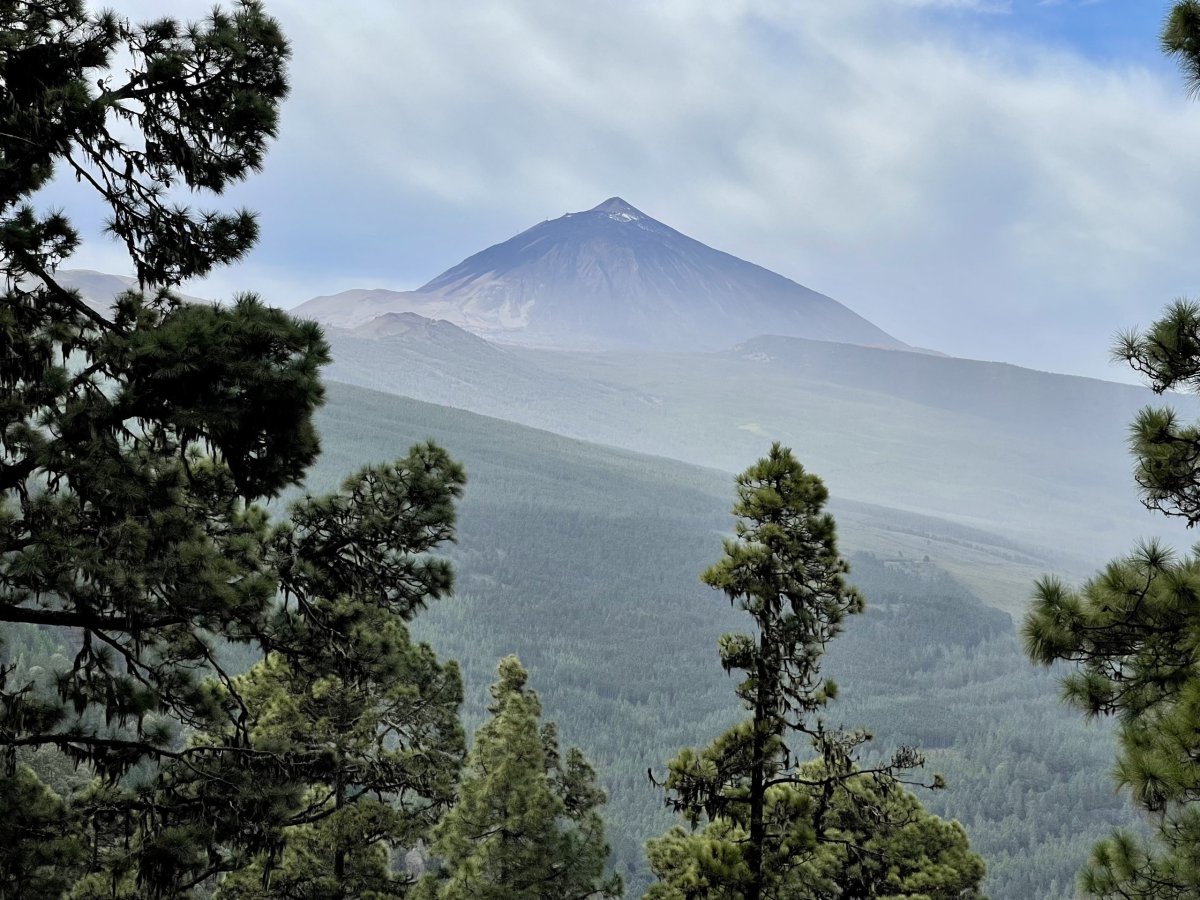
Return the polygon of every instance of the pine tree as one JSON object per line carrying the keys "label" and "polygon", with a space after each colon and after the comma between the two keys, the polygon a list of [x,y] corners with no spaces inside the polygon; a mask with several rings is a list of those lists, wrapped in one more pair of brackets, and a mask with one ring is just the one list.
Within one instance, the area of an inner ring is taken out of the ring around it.
{"label": "pine tree", "polygon": [[1194,667],[1200,645],[1196,599],[1200,594],[1200,557],[1196,552],[1180,557],[1152,542],[1125,559],[1114,561],[1079,590],[1071,590],[1055,578],[1045,578],[1036,585],[1034,605],[1023,626],[1026,646],[1033,660],[1046,664],[1062,660],[1074,662],[1079,670],[1064,680],[1065,698],[1088,715],[1117,715],[1119,746],[1116,781],[1156,823],[1152,844],[1123,831],[1097,845],[1080,884],[1094,897],[1188,898],[1200,894],[1200,811],[1194,799],[1200,792],[1200,676]]}
{"label": "pine tree", "polygon": [[[285,522],[272,522],[260,503],[299,483],[319,449],[312,415],[324,396],[318,373],[329,354],[320,329],[243,295],[227,306],[183,303],[173,291],[181,282],[243,257],[258,235],[252,213],[194,210],[175,201],[180,192],[217,194],[261,167],[285,93],[288,46],[278,25],[252,0],[188,26],[167,18],[137,26],[112,13],[86,14],[79,0],[16,0],[0,5],[0,257],[4,280],[0,338],[0,625],[51,630],[67,656],[64,665],[37,673],[0,656],[0,797],[27,797],[20,826],[63,852],[38,856],[20,839],[0,845],[0,876],[34,897],[33,881],[67,887],[73,899],[208,895],[225,875],[252,869],[266,889],[301,869],[346,897],[366,868],[393,890],[388,845],[416,843],[449,802],[462,751],[457,671],[409,641],[404,622],[451,589],[450,567],[429,553],[453,536],[454,504],[464,483],[461,469],[436,447],[421,447],[392,465],[367,468],[332,495],[300,501]],[[71,175],[109,207],[108,231],[126,248],[140,288],[99,309],[55,277],[80,240],[63,214],[37,212],[33,195],[57,173]],[[56,798],[17,759],[53,750],[96,778],[88,787]],[[229,663],[231,657],[264,662],[241,678]]]}
{"label": "pine tree", "polygon": [[[440,665],[428,645],[412,643],[400,618],[368,606],[341,601],[322,604],[332,640],[313,641],[313,656],[289,659],[275,652],[239,680],[239,689],[250,713],[253,745],[292,760],[285,780],[272,786],[275,791],[294,789],[301,768],[305,790],[298,804],[289,804],[274,846],[222,884],[216,895],[220,900],[274,898],[342,899],[404,897],[411,880],[391,867],[393,852],[418,845],[451,801],[464,750],[457,710],[463,693],[456,665]],[[255,768],[260,792],[273,781],[274,770]]]}
{"label": "pine tree", "polygon": [[[840,633],[845,616],[862,612],[863,598],[844,581],[849,565],[837,554],[835,520],[823,510],[828,494],[820,479],[804,470],[788,450],[775,443],[769,453],[737,478],[736,538],[725,542],[725,556],[703,574],[702,581],[724,592],[734,606],[751,615],[754,633],[723,635],[718,648],[724,669],[745,673],[735,692],[751,715],[702,750],[684,749],[670,764],[665,786],[669,804],[686,817],[694,833],[678,829],[648,846],[652,864],[660,880],[649,896],[663,898],[718,897],[744,899],[840,895],[804,893],[804,875],[814,864],[836,881],[838,890],[848,890],[848,867],[835,872],[815,862],[834,843],[853,859],[878,858],[882,850],[869,848],[870,841],[905,821],[899,775],[923,763],[916,751],[903,747],[890,761],[868,770],[857,766],[857,753],[870,735],[829,729],[818,713],[836,694],[836,685],[820,677],[820,660],[828,643]],[[789,740],[808,740],[816,755],[816,763],[796,766]],[[849,811],[872,826],[853,836],[837,824]],[[983,868],[973,866],[966,880],[977,886]],[[698,833],[694,830],[705,819],[709,824]]]}
{"label": "pine tree", "polygon": [[[1039,581],[1022,632],[1031,659],[1047,666],[1061,660],[1075,664],[1076,671],[1064,679],[1064,698],[1088,716],[1115,716],[1118,726],[1117,782],[1153,823],[1151,839],[1122,831],[1097,844],[1079,880],[1084,891],[1095,897],[1184,898],[1200,895],[1200,689],[1196,661],[1200,654],[1200,547],[1180,556],[1154,541],[1113,562],[1077,590],[1050,576]],[[1140,412],[1132,426],[1131,447],[1136,461],[1135,476],[1145,506],[1194,525],[1200,521],[1200,425],[1182,422],[1173,409],[1149,407]],[[1113,353],[1142,375],[1156,393],[1200,390],[1200,304],[1179,300],[1146,331],[1124,334]],[[1162,30],[1163,49],[1179,61],[1190,91],[1200,89],[1200,1],[1184,0],[1174,5]]]}
{"label": "pine tree", "polygon": [[[329,356],[319,330],[245,297],[234,308],[182,305],[165,288],[244,254],[255,236],[252,216],[195,213],[167,205],[165,190],[174,183],[217,191],[258,165],[286,88],[283,72],[288,49],[275,23],[252,4],[187,31],[169,20],[137,28],[110,14],[89,18],[79,2],[8,3],[0,10],[3,180],[0,184],[0,256],[6,291],[0,313],[0,543],[0,619],[74,631],[78,652],[55,686],[57,698],[33,697],[19,685],[3,686],[0,742],[11,759],[15,747],[54,744],[106,776],[119,776],[147,758],[157,758],[170,737],[151,717],[164,710],[185,723],[204,719],[206,700],[186,666],[204,664],[208,647],[192,635],[197,629],[247,638],[263,631],[274,585],[263,559],[268,535],[265,518],[244,505],[294,483],[318,451],[311,415],[322,396],[317,371]],[[113,208],[110,229],[128,245],[139,279],[156,294],[128,293],[110,310],[98,311],[54,280],[53,271],[75,248],[79,238],[62,215],[39,216],[26,199],[50,178],[59,164],[102,192]],[[108,68],[119,51],[130,52],[136,66],[114,87]],[[126,125],[142,132],[141,145],[131,146],[114,135]],[[132,726],[118,737],[111,726]]]}
{"label": "pine tree", "polygon": [[62,799],[45,786],[29,766],[20,766],[13,775],[0,783],[0,844],[8,850],[0,858],[0,896],[22,898],[26,900],[58,900],[70,886],[69,872],[83,859],[85,847]]}
{"label": "pine tree", "polygon": [[594,772],[579,749],[572,748],[562,760],[553,724],[539,728],[541,708],[537,695],[526,687],[527,673],[515,657],[508,657],[499,664],[499,680],[492,688],[491,719],[478,730],[456,803],[436,831],[432,850],[442,866],[440,872],[423,880],[419,897],[440,900],[579,900],[621,896],[620,876],[604,874],[609,853],[599,812],[606,796],[596,785]]}
{"label": "pine tree", "polygon": [[[268,657],[234,682],[252,752],[250,759],[231,758],[238,770],[222,800],[233,806],[251,804],[250,812],[260,823],[259,855],[220,885],[218,898],[307,898],[325,900],[403,896],[411,880],[390,866],[394,851],[418,845],[452,800],[465,749],[458,711],[463,689],[456,664],[440,664],[428,644],[413,644],[405,623],[452,587],[452,574],[446,561],[428,554],[452,535],[453,503],[463,482],[462,470],[437,447],[421,445],[389,467],[369,467],[347,481],[338,495],[307,499],[292,508],[291,527],[282,532],[286,558],[277,563],[285,598],[303,612],[290,618]],[[189,801],[214,787],[176,771],[172,789]],[[219,733],[202,732],[192,741],[196,748],[228,745],[236,736],[228,724]]]}
{"label": "pine tree", "polygon": [[1178,62],[1188,90],[1192,95],[1200,95],[1200,0],[1177,0],[1166,18],[1161,34],[1161,44],[1163,51]]}

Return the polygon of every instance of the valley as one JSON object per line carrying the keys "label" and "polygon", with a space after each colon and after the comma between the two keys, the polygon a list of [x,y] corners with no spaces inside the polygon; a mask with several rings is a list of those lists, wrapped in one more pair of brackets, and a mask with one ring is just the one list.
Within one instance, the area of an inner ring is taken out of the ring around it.
{"label": "valley", "polygon": [[[458,572],[457,596],[435,605],[415,626],[443,657],[459,659],[468,683],[467,726],[480,723],[496,660],[512,652],[520,655],[566,745],[578,744],[597,765],[611,798],[608,833],[633,897],[646,880],[641,844],[673,821],[645,770],[659,771],[681,746],[703,744],[740,714],[715,652],[720,633],[745,627],[721,596],[698,583],[698,573],[715,559],[730,522],[732,478],[725,473],[579,441],[465,412],[333,383],[320,423],[326,449],[307,486],[325,491],[354,466],[404,453],[411,442],[435,438],[466,465],[469,480],[453,555]],[[861,504],[834,503],[843,545],[853,564],[852,578],[868,597],[868,613],[848,623],[846,634],[833,643],[827,669],[843,690],[828,715],[833,722],[873,730],[881,749],[909,742],[928,752],[927,773],[944,773],[949,789],[921,796],[935,812],[962,820],[989,865],[988,895],[1003,900],[1067,897],[1079,857],[1112,826],[1133,820],[1106,777],[1113,746],[1107,727],[1086,724],[1058,701],[1055,675],[1032,668],[1015,640],[1012,617],[987,606],[946,571],[990,573],[1017,583],[1050,565],[1031,551],[980,531]]]}

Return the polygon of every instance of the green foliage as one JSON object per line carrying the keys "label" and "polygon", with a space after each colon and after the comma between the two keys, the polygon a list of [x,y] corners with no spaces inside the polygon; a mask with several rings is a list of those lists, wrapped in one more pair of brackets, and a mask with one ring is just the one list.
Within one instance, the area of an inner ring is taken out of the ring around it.
{"label": "green foliage", "polygon": [[1046,665],[1062,659],[1074,663],[1078,671],[1064,679],[1064,698],[1088,715],[1117,715],[1120,741],[1115,777],[1140,808],[1155,817],[1155,840],[1151,845],[1130,832],[1120,832],[1096,846],[1081,882],[1091,896],[1185,897],[1200,893],[1200,860],[1196,855],[1200,833],[1200,811],[1193,802],[1200,788],[1200,682],[1195,666],[1200,644],[1195,598],[1200,595],[1200,549],[1182,558],[1152,543],[1126,559],[1115,561],[1076,592],[1049,577],[1038,584],[1035,603],[1023,627],[1029,656]]}
{"label": "green foliage", "polygon": [[[924,810],[916,798],[898,784],[881,785],[869,776],[846,779],[834,791],[824,791],[827,780],[819,762],[801,766],[796,774],[810,782],[773,786],[767,794],[766,817],[780,827],[780,837],[771,847],[765,866],[764,896],[798,899],[879,897],[912,900],[971,900],[982,896],[979,891],[985,868],[982,859],[970,849],[966,833],[958,822],[946,822]],[[718,819],[695,831],[676,827],[663,837],[649,842],[646,851],[658,881],[646,895],[647,900],[681,900],[742,897],[736,886],[747,878],[744,859],[738,848],[748,835],[729,819]]]}
{"label": "green foliage", "polygon": [[[245,252],[254,236],[227,217],[168,206],[164,191],[174,183],[217,191],[259,165],[286,87],[282,74],[288,51],[276,24],[253,2],[186,29],[170,20],[135,27],[111,14],[86,16],[79,2],[8,3],[0,13],[4,43],[0,256],[6,294],[0,321],[0,518],[0,620],[77,630],[76,656],[49,696],[17,683],[0,687],[0,742],[11,758],[14,747],[54,745],[111,779],[160,754],[173,737],[159,715],[190,725],[206,720],[213,710],[199,680],[211,650],[203,630],[247,640],[266,630],[275,586],[263,560],[270,537],[263,516],[244,503],[273,495],[298,478],[318,453],[312,413],[323,397],[316,370],[329,356],[319,330],[245,296],[231,309],[180,304],[166,288]],[[129,292],[105,315],[53,281],[53,269],[77,245],[77,235],[59,214],[40,218],[24,199],[49,179],[56,164],[65,164],[101,192],[113,211],[112,231],[126,241],[143,284],[160,288],[154,296]],[[115,87],[109,67],[118,52],[130,53],[133,64]],[[135,147],[114,135],[128,126],[143,142]]]}
{"label": "green foliage", "polygon": [[[725,556],[701,576],[704,582],[723,591],[734,606],[752,616],[753,634],[725,634],[719,643],[722,668],[745,673],[735,692],[752,715],[700,750],[684,749],[670,763],[665,785],[669,805],[682,813],[694,830],[704,820],[710,824],[693,838],[678,830],[650,845],[651,864],[660,880],[649,896],[667,898],[713,896],[739,898],[799,896],[797,886],[829,882],[813,895],[856,895],[861,861],[874,856],[884,868],[896,865],[884,852],[899,849],[877,838],[904,823],[912,810],[889,800],[899,790],[899,774],[924,762],[911,748],[901,747],[891,759],[865,770],[858,766],[858,753],[871,735],[829,728],[818,714],[836,694],[835,683],[820,678],[820,663],[829,642],[841,632],[844,617],[863,612],[863,598],[844,581],[849,565],[838,555],[833,517],[822,511],[828,495],[819,478],[806,472],[788,450],[775,443],[768,454],[737,478],[736,537],[725,542]],[[807,739],[817,756],[817,762],[797,767],[788,740]],[[983,875],[982,863],[974,856],[976,867],[964,876],[974,889]],[[850,855],[839,867],[827,851],[831,843]],[[843,818],[862,826],[857,833]]]}
{"label": "green foliage", "polygon": [[756,719],[769,720],[768,733],[782,736],[788,716],[806,717],[820,709],[835,691],[831,683],[819,683],[819,661],[828,642],[841,632],[843,617],[863,611],[863,597],[845,583],[849,565],[837,555],[834,517],[822,511],[829,494],[818,477],[807,473],[787,449],[775,443],[769,454],[737,477],[736,539],[725,541],[723,558],[701,575],[702,582],[725,593],[731,603],[751,615],[758,635],[730,634],[722,639],[720,653],[723,668],[747,673],[735,691],[748,709],[756,710]]}
{"label": "green foliage", "polygon": [[596,785],[594,772],[580,751],[573,747],[563,761],[554,725],[539,726],[542,706],[536,694],[526,688],[527,673],[512,655],[499,663],[499,680],[492,688],[491,718],[477,733],[457,802],[436,830],[432,850],[443,868],[435,875],[426,876],[417,895],[438,900],[550,900],[621,896],[621,877],[605,874],[609,853],[599,812],[607,797]]}
{"label": "green foliage", "polygon": [[[377,837],[387,833],[387,826],[377,827],[377,820],[389,818],[385,805],[376,801],[353,805],[346,814],[325,820],[321,825],[299,825],[289,830],[286,848],[269,870],[260,862],[234,873],[224,880],[216,896],[222,900],[341,900],[345,898],[363,898],[367,900],[384,900],[407,895],[407,880],[396,877],[392,870],[388,849]],[[337,872],[330,864],[333,855],[339,852],[344,854]]]}
{"label": "green foliage", "polygon": [[169,190],[176,186],[218,193],[261,167],[268,142],[275,136],[279,103],[286,94],[287,44],[276,22],[253,0],[238,3],[232,15],[216,9],[205,22],[187,26],[168,18],[136,26],[110,12],[89,16],[80,0],[16,0],[0,7],[0,76],[4,101],[0,115],[0,242],[28,273],[43,280],[77,242],[77,235],[61,215],[39,218],[23,200],[48,182],[60,165],[100,193],[110,208],[109,231],[124,243],[143,285],[172,285],[243,256],[257,238],[257,227],[251,213],[198,212],[170,201]]}
{"label": "green foliage", "polygon": [[[1096,844],[1079,883],[1089,895],[1099,897],[1182,898],[1200,894],[1200,764],[1200,677],[1195,669],[1200,646],[1196,599],[1200,594],[1200,546],[1182,557],[1153,541],[1116,561],[1075,591],[1053,577],[1040,580],[1022,630],[1029,657],[1045,665],[1067,660],[1076,670],[1062,682],[1065,699],[1090,717],[1113,716],[1118,720],[1119,745],[1114,778],[1154,825],[1149,839],[1125,829]],[[1136,460],[1135,478],[1146,507],[1184,519],[1190,528],[1200,521],[1200,426],[1183,422],[1171,408],[1145,408],[1132,423],[1130,446]],[[1200,303],[1178,299],[1144,332],[1133,331],[1120,336],[1113,354],[1141,374],[1155,392],[1200,390]],[[1200,91],[1200,2],[1180,0],[1172,8],[1162,29],[1162,50],[1178,59],[1190,92]]]}
{"label": "green foliage", "polygon": [[[298,485],[320,449],[312,417],[325,396],[318,374],[329,353],[320,329],[243,295],[230,306],[186,304],[171,292],[181,281],[240,258],[253,244],[258,230],[251,213],[196,211],[174,201],[180,191],[217,194],[260,167],[286,90],[288,47],[276,22],[251,0],[189,26],[167,18],[136,26],[110,12],[88,15],[79,0],[17,1],[0,4],[0,259],[5,294],[0,313],[0,616],[9,645],[0,659],[0,749],[6,798],[25,801],[9,821],[22,831],[0,847],[0,873],[22,892],[91,898],[213,895],[345,897],[401,894],[407,881],[391,867],[392,848],[416,845],[449,802],[465,747],[456,712],[462,692],[458,671],[409,638],[407,620],[452,588],[451,566],[430,554],[452,537],[463,471],[437,447],[422,444],[392,465],[367,467],[330,494],[299,500],[280,523],[261,504]],[[140,287],[97,309],[55,280],[56,267],[78,246],[78,234],[61,214],[40,215],[29,201],[58,168],[100,195],[110,212],[108,229],[127,249]],[[254,667],[239,678],[230,658]],[[52,857],[30,848],[39,839]]]}
{"label": "green foliage", "polygon": [[[1115,781],[1155,823],[1151,841],[1125,830],[1096,845],[1080,883],[1091,896],[1167,898],[1194,896],[1200,891],[1200,810],[1194,801],[1200,792],[1200,680],[1195,669],[1200,646],[1196,599],[1200,594],[1200,547],[1181,557],[1152,541],[1128,557],[1114,561],[1077,591],[1050,577],[1037,583],[1034,603],[1022,628],[1029,657],[1047,666],[1060,660],[1073,663],[1077,670],[1062,682],[1065,699],[1089,716],[1115,716],[1120,726]],[[1200,520],[1200,428],[1180,422],[1172,410],[1147,408],[1133,422],[1131,446],[1137,461],[1136,476],[1145,505],[1194,524]],[[1146,377],[1155,391],[1200,389],[1200,304],[1178,300],[1144,333],[1129,333],[1120,339],[1115,353]],[[1167,24],[1163,42],[1195,60],[1196,3],[1178,3]]]}
{"label": "green foliage", "polygon": [[[1137,415],[1131,429],[1131,449],[1137,461],[1135,476],[1146,506],[1170,516],[1183,517],[1190,527],[1200,520],[1200,492],[1195,475],[1200,443],[1200,429],[1194,424],[1183,423],[1173,409],[1147,407]],[[1200,304],[1180,299],[1169,306],[1162,317],[1143,333],[1131,333],[1121,336],[1114,351],[1114,357],[1125,361],[1145,378],[1158,395],[1170,390],[1197,392],[1200,387]]]}
{"label": "green foliage", "polygon": [[0,895],[37,900],[59,898],[70,885],[68,874],[82,859],[86,849],[62,799],[41,781],[31,768],[21,764],[13,774],[0,780],[0,843],[6,850],[0,858]]}
{"label": "green foliage", "polygon": [[[311,611],[294,623],[290,653],[274,652],[234,682],[247,714],[247,734],[254,753],[239,761],[239,795],[229,800],[244,804],[247,792],[262,799],[246,813],[275,826],[273,838],[249,866],[222,882],[218,898],[308,897],[333,898],[402,896],[409,880],[391,870],[391,851],[417,846],[451,800],[465,746],[457,711],[463,692],[456,665],[440,665],[428,645],[412,643],[403,620],[421,603],[449,587],[444,561],[415,557],[443,535],[441,522],[426,542],[399,544],[393,535],[384,551],[394,553],[399,545],[414,551],[403,563],[410,571],[407,581],[359,575],[356,592],[331,601],[316,593],[301,600]],[[300,560],[319,582],[320,555],[310,549]],[[389,609],[378,596],[387,590],[405,595]],[[385,472],[372,472],[372,490],[384,494]],[[341,548],[349,555],[362,555],[366,541]],[[383,503],[372,510],[379,523],[390,513]],[[338,505],[345,495],[305,505]],[[396,532],[414,518],[398,513]],[[418,499],[421,491],[404,492],[408,503]],[[417,518],[429,511],[416,501]],[[190,786],[196,791],[212,789],[202,783]]]}
{"label": "green foliage", "polygon": [[[285,602],[272,608],[269,656],[243,676],[232,677],[212,648],[196,692],[207,700],[208,722],[193,722],[187,742],[169,738],[152,765],[73,793],[73,822],[92,850],[74,890],[81,897],[102,896],[116,884],[136,896],[186,892],[185,887],[233,871],[218,893],[233,897],[340,897],[401,895],[408,880],[391,868],[391,850],[417,845],[451,800],[464,748],[457,710],[463,694],[456,666],[439,664],[428,645],[412,643],[404,620],[451,589],[450,567],[429,552],[452,535],[453,499],[461,490],[463,473],[442,451],[426,444],[392,465],[372,467],[347,480],[339,493],[295,503],[290,523],[272,530],[267,554]],[[32,693],[37,673],[17,657],[8,672]],[[71,732],[49,744],[86,748],[90,742],[84,732]],[[134,743],[119,729],[101,745]],[[64,872],[76,860],[63,856]]]}
{"label": "green foliage", "polygon": [[1161,42],[1164,52],[1176,58],[1182,71],[1187,87],[1192,94],[1200,93],[1200,3],[1195,0],[1179,0],[1171,9],[1161,32]]}

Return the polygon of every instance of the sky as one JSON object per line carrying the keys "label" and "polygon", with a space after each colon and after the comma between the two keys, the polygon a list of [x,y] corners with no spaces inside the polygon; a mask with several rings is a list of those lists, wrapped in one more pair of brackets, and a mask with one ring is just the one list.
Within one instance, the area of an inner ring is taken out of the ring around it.
{"label": "sky", "polygon": [[[1200,104],[1186,97],[1178,72],[1159,52],[1157,32],[1170,3],[1161,0],[454,0],[266,0],[293,43],[292,88],[265,171],[220,198],[196,198],[199,207],[243,205],[258,211],[264,236],[245,261],[188,289],[217,299],[252,289],[280,307],[351,288],[413,289],[476,251],[536,224],[617,195],[677,230],[832,296],[903,341],[955,355],[1117,380],[1133,379],[1108,359],[1115,332],[1149,323],[1172,298],[1200,295]],[[38,199],[75,215],[87,239],[70,265],[119,273],[129,270],[118,246],[100,234],[100,212],[64,179]],[[209,0],[115,0],[135,20],[169,13],[194,20],[208,13]]]}

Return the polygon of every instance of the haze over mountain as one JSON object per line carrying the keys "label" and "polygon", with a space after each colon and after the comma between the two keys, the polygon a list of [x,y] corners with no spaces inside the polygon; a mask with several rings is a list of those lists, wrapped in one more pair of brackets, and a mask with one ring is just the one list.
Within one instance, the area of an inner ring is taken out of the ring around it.
{"label": "haze over mountain", "polygon": [[[1176,523],[1146,512],[1137,499],[1125,446],[1128,424],[1140,406],[1163,402],[1144,388],[951,357],[781,336],[753,336],[720,352],[671,352],[634,348],[599,350],[562,349],[498,346],[453,324],[414,313],[377,311],[373,318],[347,328],[326,326],[335,359],[327,373],[333,379],[489,415],[573,437],[737,472],[774,440],[785,443],[842,498],[944,519],[1070,555],[1066,570],[1081,575],[1108,556],[1126,551],[1137,539],[1158,535],[1179,546],[1187,542]],[[1016,613],[1026,601],[1031,572],[1013,573],[1008,567],[964,566],[954,572],[989,602]],[[67,270],[59,280],[77,286],[96,303],[108,302],[102,290],[128,287],[126,280]],[[1170,401],[1185,417],[1200,414],[1193,398],[1175,396]]]}
{"label": "haze over mountain", "polygon": [[616,196],[591,209],[546,221],[470,257],[414,291],[354,290],[312,299],[293,311],[331,326],[361,329],[386,313],[411,312],[455,323],[484,337],[510,343],[580,349],[633,348],[675,350],[715,350],[763,333],[900,349],[908,346],[832,299],[766,269],[707,246],[646,215]]}
{"label": "haze over mountain", "polygon": [[[1137,500],[1126,443],[1129,422],[1143,405],[1167,403],[1189,419],[1200,413],[1193,397],[1156,398],[1147,388],[1025,369],[1010,365],[793,338],[755,337],[725,352],[583,351],[498,347],[442,322],[440,331],[415,329],[372,339],[337,329],[327,330],[334,358],[328,372],[333,379],[497,417],[565,435],[736,472],[776,439],[793,448],[805,465],[823,477],[835,496],[948,519],[1082,558],[1067,570],[1082,575],[1111,554],[1126,552],[1138,539],[1156,535],[1182,547],[1189,539],[1178,523],[1147,512]],[[1025,604],[1031,580],[1010,582],[1001,571],[958,572],[987,600],[1015,612]]]}

